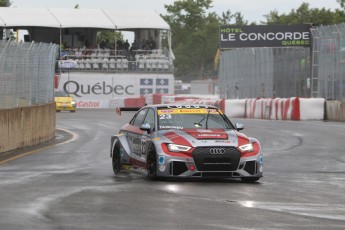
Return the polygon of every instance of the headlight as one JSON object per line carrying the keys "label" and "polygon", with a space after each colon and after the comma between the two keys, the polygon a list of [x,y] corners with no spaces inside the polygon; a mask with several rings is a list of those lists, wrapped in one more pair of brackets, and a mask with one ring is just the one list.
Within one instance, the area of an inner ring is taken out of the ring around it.
{"label": "headlight", "polygon": [[71,103],[72,105],[76,104],[76,101],[72,101]]}
{"label": "headlight", "polygon": [[244,144],[246,145],[239,146],[239,149],[243,152],[253,152],[254,150],[253,146],[250,142],[249,144]]}
{"label": "headlight", "polygon": [[174,152],[185,152],[191,149],[191,147],[187,146],[172,144],[168,144],[168,147],[169,151]]}

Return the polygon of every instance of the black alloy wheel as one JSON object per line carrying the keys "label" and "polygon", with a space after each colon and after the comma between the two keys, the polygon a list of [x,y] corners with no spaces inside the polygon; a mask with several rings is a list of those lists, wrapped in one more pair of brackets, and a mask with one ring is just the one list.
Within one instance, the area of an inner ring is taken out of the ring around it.
{"label": "black alloy wheel", "polygon": [[157,179],[157,161],[156,152],[153,150],[149,152],[147,159],[147,176],[150,180],[154,180]]}
{"label": "black alloy wheel", "polygon": [[114,174],[117,175],[120,173],[121,167],[121,163],[120,148],[118,144],[115,145],[117,146],[115,146],[112,158],[112,166]]}

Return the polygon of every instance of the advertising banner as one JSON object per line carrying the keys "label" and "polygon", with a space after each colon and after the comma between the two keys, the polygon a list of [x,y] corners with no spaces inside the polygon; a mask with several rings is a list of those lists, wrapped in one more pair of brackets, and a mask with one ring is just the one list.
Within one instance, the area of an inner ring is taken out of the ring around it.
{"label": "advertising banner", "polygon": [[220,27],[220,48],[223,49],[237,48],[258,47],[309,47],[311,38],[310,25],[302,24],[296,25],[260,25],[246,26],[224,25]]}
{"label": "advertising banner", "polygon": [[102,100],[109,100],[119,98],[135,97],[141,95],[156,93],[174,93],[174,78],[172,74],[118,74],[90,73],[72,72],[70,73],[62,73],[60,79],[58,89],[66,91],[78,102],[82,102],[79,107],[99,107],[103,104]]}

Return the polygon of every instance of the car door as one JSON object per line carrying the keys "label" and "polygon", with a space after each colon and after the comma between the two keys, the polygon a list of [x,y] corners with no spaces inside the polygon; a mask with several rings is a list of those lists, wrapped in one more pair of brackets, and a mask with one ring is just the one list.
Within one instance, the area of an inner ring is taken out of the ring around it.
{"label": "car door", "polygon": [[156,128],[155,126],[156,116],[154,109],[150,108],[147,113],[143,122],[143,124],[149,124],[151,129],[150,130],[149,132],[146,131],[142,134],[141,139],[141,155],[142,161],[146,162],[146,155],[147,151],[146,150],[148,141],[151,140],[152,136],[155,132]]}
{"label": "car door", "polygon": [[140,131],[140,126],[143,122],[146,114],[147,113],[147,109],[144,109],[140,110],[130,124],[130,127],[128,127],[126,135],[127,139],[131,152],[132,158],[133,158],[138,155],[141,155],[141,144],[140,139],[141,141],[141,135],[145,132],[141,130]]}

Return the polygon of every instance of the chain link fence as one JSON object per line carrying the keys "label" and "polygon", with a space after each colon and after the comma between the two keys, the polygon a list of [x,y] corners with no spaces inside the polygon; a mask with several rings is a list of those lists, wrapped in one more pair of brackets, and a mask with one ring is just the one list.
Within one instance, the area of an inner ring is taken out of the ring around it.
{"label": "chain link fence", "polygon": [[10,108],[35,105],[49,103],[54,101],[54,76],[56,59],[58,50],[58,46],[54,44],[38,43],[27,43],[12,41],[11,40],[7,41],[1,40],[0,43],[0,108]]}
{"label": "chain link fence", "polygon": [[313,57],[312,73],[313,79],[312,84],[312,97],[322,97],[327,99],[338,100],[345,99],[345,24],[338,24],[340,25],[324,26],[320,26],[311,30],[313,37],[313,49],[312,53]]}
{"label": "chain link fence", "polygon": [[320,26],[312,29],[312,48],[245,48],[230,50],[223,50],[220,57],[219,76],[221,97],[230,98],[295,97],[319,97],[334,100],[340,100],[345,99],[345,24],[328,26]]}
{"label": "chain link fence", "polygon": [[290,97],[294,96],[309,97],[311,85],[310,74],[310,48],[244,48],[234,50],[222,51],[220,61],[219,76],[221,97],[226,98],[254,98],[277,97]]}

